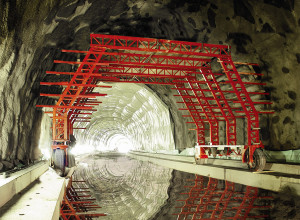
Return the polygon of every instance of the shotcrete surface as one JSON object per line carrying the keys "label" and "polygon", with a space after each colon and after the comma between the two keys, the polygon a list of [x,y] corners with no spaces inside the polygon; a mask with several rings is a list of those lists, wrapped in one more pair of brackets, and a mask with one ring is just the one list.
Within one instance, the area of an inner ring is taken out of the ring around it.
{"label": "shotcrete surface", "polygon": [[[56,100],[49,98],[39,98],[39,92],[60,93],[63,88],[58,86],[50,88],[38,85],[42,81],[52,82],[69,80],[68,76],[62,77],[45,75],[46,70],[61,71],[74,71],[75,66],[60,66],[52,63],[54,59],[67,60],[78,59],[77,55],[62,53],[61,49],[85,50],[89,48],[89,33],[97,33],[159,38],[231,45],[232,58],[236,61],[258,63],[264,76],[256,80],[268,83],[264,89],[271,94],[267,97],[258,97],[264,99],[269,99],[273,102],[271,109],[275,110],[274,115],[261,116],[261,139],[269,150],[286,150],[299,149],[300,111],[299,105],[300,97],[300,40],[299,36],[300,26],[300,1],[249,1],[231,0],[227,1],[215,0],[210,1],[154,0],[54,0],[48,1],[28,0],[0,1],[0,99],[0,169],[10,169],[22,163],[27,164],[41,157],[41,151],[45,152],[50,146],[50,118],[39,109],[35,108],[35,104],[54,104]],[[154,85],[146,87],[115,85],[116,90],[106,92],[111,94],[93,117],[92,122],[85,133],[77,132],[78,144],[85,149],[89,147],[106,149],[117,148],[123,144],[134,148],[147,150],[174,149],[182,150],[195,144],[195,132],[191,131],[181,116],[186,113],[177,110],[183,107],[176,103],[173,90],[168,87]],[[114,199],[107,203],[107,210],[111,213],[115,212],[120,218],[122,210],[128,210],[128,218],[138,216],[144,219],[154,215],[167,198],[166,192],[170,181],[170,170],[146,164],[147,169],[140,167],[141,162],[128,162],[124,159],[115,159],[123,161],[124,167],[105,165],[96,158],[90,157],[87,170],[82,167],[81,175],[87,178],[103,194]],[[295,199],[286,198],[277,204],[283,219],[297,217]],[[105,186],[110,188],[101,188],[94,174],[103,171],[109,180]],[[241,118],[238,122],[238,141],[245,141],[245,122]],[[136,181],[141,188],[133,193],[127,190]],[[161,101],[146,97],[146,90]],[[105,164],[114,164],[112,159],[106,159]],[[114,180],[114,175],[121,176],[122,181]],[[116,203],[120,204],[120,210],[115,211]],[[149,186],[151,178],[155,180],[153,186]],[[246,80],[255,80],[250,77],[245,77]],[[141,175],[131,175],[134,171]],[[173,181],[170,190],[175,185]]]}
{"label": "shotcrete surface", "polygon": [[108,94],[107,96],[98,100],[102,102],[97,108],[97,112],[90,116],[92,118],[90,123],[80,123],[73,125],[76,127],[85,127],[88,129],[82,130],[77,130],[75,134],[77,141],[74,151],[82,151],[92,148],[103,151],[108,150],[118,150],[122,152],[137,149],[153,151],[162,150],[171,150],[175,149],[172,127],[169,111],[166,105],[147,87],[134,84],[129,85],[120,83],[108,84],[101,83],[100,85],[111,85],[113,88],[98,88],[94,91],[104,94]]}
{"label": "shotcrete surface", "polygon": [[[39,146],[40,130],[42,115],[41,111],[35,108],[35,104],[52,104],[55,100],[47,98],[39,98],[39,93],[43,91],[52,92],[61,92],[61,87],[48,89],[39,86],[39,81],[57,81],[56,76],[46,76],[44,71],[49,70],[71,71],[73,67],[61,67],[52,64],[54,59],[64,59],[75,58],[72,54],[61,53],[61,49],[87,50],[89,46],[89,32],[99,33],[160,38],[232,45],[232,58],[237,61],[259,63],[261,71],[264,75],[260,80],[269,84],[264,88],[271,93],[269,97],[273,103],[272,108],[276,111],[274,115],[261,117],[261,133],[262,139],[267,148],[275,150],[294,149],[299,148],[300,140],[298,136],[300,115],[298,106],[299,100],[299,70],[300,56],[299,19],[300,1],[283,1],[279,2],[271,1],[241,1],[233,0],[224,2],[219,0],[207,1],[150,0],[146,1],[138,0],[107,0],[37,1],[21,1],[17,4],[9,1],[1,2],[0,49],[0,89],[1,159],[9,161],[17,158],[28,162],[40,156]],[[176,148],[182,150],[187,147],[193,147],[195,140],[195,133],[188,130],[178,108],[170,88],[165,87],[151,86],[154,93],[168,106],[174,131],[174,140]],[[244,131],[240,128],[239,137],[243,138]],[[128,99],[125,95],[120,100]]]}

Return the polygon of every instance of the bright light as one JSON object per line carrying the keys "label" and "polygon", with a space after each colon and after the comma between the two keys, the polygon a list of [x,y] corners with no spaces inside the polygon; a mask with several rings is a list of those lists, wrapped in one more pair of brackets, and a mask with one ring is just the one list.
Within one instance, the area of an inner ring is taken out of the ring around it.
{"label": "bright light", "polygon": [[75,155],[79,155],[91,153],[95,151],[95,148],[93,146],[85,144],[81,145],[83,144],[76,144],[74,148],[71,151],[71,153]]}
{"label": "bright light", "polygon": [[133,149],[133,145],[129,138],[121,134],[115,134],[109,139],[107,144],[111,150],[116,150],[121,153],[126,153]]}
{"label": "bright light", "polygon": [[120,144],[117,149],[118,151],[122,153],[126,153],[130,151],[132,148],[132,144],[128,143],[124,142],[126,143],[120,143]]}
{"label": "bright light", "polygon": [[128,137],[123,134],[113,134],[107,138],[105,142],[100,141],[96,144],[91,144],[93,145],[88,144],[84,144],[79,142],[76,144],[74,148],[72,148],[71,153],[75,155],[80,155],[85,154],[96,153],[96,151],[101,152],[112,151],[116,151],[122,153],[126,153],[135,148],[134,147],[134,146],[130,138],[131,137]]}
{"label": "bright light", "polygon": [[46,149],[42,148],[41,150],[40,148],[42,155],[43,153],[43,158],[47,160],[49,160],[51,156],[50,153],[49,149]]}
{"label": "bright light", "polygon": [[80,164],[79,162],[79,165],[84,167],[87,168],[88,168],[88,164],[86,163],[81,162]]}

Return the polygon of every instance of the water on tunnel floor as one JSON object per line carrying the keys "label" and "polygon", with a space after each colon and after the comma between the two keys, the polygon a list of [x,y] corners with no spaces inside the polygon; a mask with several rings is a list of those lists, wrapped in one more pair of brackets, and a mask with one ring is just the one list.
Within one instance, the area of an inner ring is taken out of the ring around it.
{"label": "water on tunnel floor", "polygon": [[147,162],[133,159],[124,154],[112,153],[100,153],[92,155],[83,155],[78,158],[78,167],[75,174],[76,178],[86,180],[94,195],[97,200],[101,213],[107,213],[107,217],[102,217],[98,219],[121,219],[128,220],[157,219],[161,220],[178,219],[208,219],[294,219],[299,219],[299,215],[296,211],[300,206],[299,197],[292,196],[292,192],[285,191],[280,193],[271,192],[266,190],[222,180],[197,175],[174,170]]}

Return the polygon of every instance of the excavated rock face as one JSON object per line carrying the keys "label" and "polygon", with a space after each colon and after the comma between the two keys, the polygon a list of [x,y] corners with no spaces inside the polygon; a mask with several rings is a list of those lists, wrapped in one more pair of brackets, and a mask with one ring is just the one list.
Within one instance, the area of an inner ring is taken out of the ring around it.
{"label": "excavated rock face", "polygon": [[[53,59],[64,59],[75,58],[70,55],[62,54],[59,50],[64,49],[87,50],[89,45],[89,32],[98,33],[161,38],[232,45],[232,55],[235,61],[255,62],[260,64],[261,71],[265,74],[260,80],[268,83],[267,90],[271,94],[269,98],[273,101],[272,108],[277,112],[269,117],[262,117],[261,128],[262,138],[265,144],[271,149],[298,149],[300,141],[298,135],[300,115],[298,106],[299,100],[299,68],[300,59],[299,18],[300,2],[291,0],[279,1],[264,0],[259,2],[247,1],[205,1],[151,0],[147,1],[137,0],[118,1],[114,0],[39,1],[1,1],[0,48],[0,91],[1,159],[11,160],[15,158],[26,160],[37,158],[40,154],[37,150],[42,113],[34,107],[37,103],[50,104],[54,101],[50,99],[39,98],[39,92],[46,90],[38,85],[38,81],[52,81],[65,79],[45,76],[45,70],[55,70],[68,71],[72,68],[53,66]],[[175,144],[178,149],[190,148],[195,139],[195,134],[188,132],[174,102],[170,89],[166,87],[150,86],[169,108],[174,126]],[[50,89],[55,92],[60,92],[60,87]]]}
{"label": "excavated rock face", "polygon": [[[298,149],[300,145],[299,132],[300,126],[299,93],[300,71],[300,40],[299,35],[300,17],[300,1],[288,0],[277,1],[273,0],[256,1],[244,0],[223,1],[219,0],[96,0],[12,0],[0,2],[0,126],[0,170],[13,165],[14,158],[26,163],[40,157],[39,145],[46,149],[50,144],[50,119],[39,110],[35,108],[35,104],[53,104],[56,100],[38,97],[40,92],[61,93],[62,87],[47,88],[39,86],[39,81],[66,81],[69,77],[46,76],[45,70],[74,71],[73,67],[53,65],[53,59],[67,60],[79,58],[75,55],[61,53],[61,49],[85,50],[89,49],[89,33],[96,33],[148,37],[232,45],[232,58],[236,61],[259,63],[261,72],[265,75],[259,80],[268,84],[265,88],[270,94],[269,99],[274,103],[272,107],[276,112],[272,115],[261,118],[261,134],[263,142],[268,148],[273,150]],[[117,218],[123,213],[130,219],[139,219],[171,217],[176,208],[170,208],[177,197],[183,176],[179,174],[172,175],[171,170],[127,159],[104,159],[100,162],[99,158],[86,158],[88,169],[81,167],[78,175],[89,180],[89,184],[95,189],[98,200],[115,197],[106,201],[105,212],[115,213]],[[115,98],[111,102],[104,105],[110,109],[102,108],[100,113],[95,115],[90,126],[85,134],[78,134],[77,142],[85,140],[97,144],[110,139],[100,138],[96,135],[105,129],[109,131],[108,136],[134,134],[140,139],[145,131],[151,144],[147,145],[139,143],[146,150],[153,149],[158,131],[151,133],[151,126],[140,128],[143,123],[150,124],[160,120],[151,120],[148,114],[143,115],[144,120],[131,123],[121,115],[129,117],[154,108],[146,107],[150,102],[136,109],[131,109],[129,103],[135,103],[133,97],[125,97],[128,92],[118,93],[119,105]],[[157,106],[164,106],[163,111],[169,113],[169,125],[168,133],[174,135],[174,139],[158,149],[175,147],[181,150],[193,146],[196,139],[194,131],[189,131],[173,96],[174,92],[169,87],[152,85],[147,88],[155,94]],[[239,131],[239,141],[244,140],[244,120],[238,120]],[[297,209],[293,208],[285,217],[294,217]],[[122,128],[134,124],[138,125],[127,130]],[[125,167],[115,167],[114,160]],[[132,202],[132,209],[127,207],[127,201]],[[119,108],[130,109],[128,114]],[[99,184],[99,175],[103,180],[103,185]],[[115,119],[107,118],[110,112]],[[164,208],[158,213],[164,203]],[[111,125],[118,129],[111,129]]]}

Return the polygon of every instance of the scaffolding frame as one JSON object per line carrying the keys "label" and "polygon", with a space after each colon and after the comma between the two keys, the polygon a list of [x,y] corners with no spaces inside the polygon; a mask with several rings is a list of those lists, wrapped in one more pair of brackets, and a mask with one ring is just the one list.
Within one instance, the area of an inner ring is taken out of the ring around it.
{"label": "scaffolding frame", "polygon": [[90,193],[88,186],[84,180],[74,180],[72,175],[70,178],[64,194],[63,200],[61,205],[60,214],[63,220],[89,220],[100,217],[107,216],[105,213],[100,213],[96,210],[102,208],[96,204],[95,205],[96,200]]}
{"label": "scaffolding frame", "polygon": [[[268,93],[256,92],[248,92],[246,88],[249,85],[265,85],[264,83],[250,82],[243,82],[241,75],[263,75],[259,73],[252,73],[238,72],[230,53],[230,47],[226,45],[221,45],[159,39],[97,34],[91,34],[90,50],[86,51],[70,50],[62,50],[62,52],[83,54],[84,58],[80,61],[69,61],[55,60],[54,63],[68,65],[78,65],[77,71],[72,72],[47,71],[46,74],[57,74],[73,76],[69,82],[41,82],[41,85],[61,85],[66,87],[62,94],[40,94],[49,97],[58,96],[59,100],[54,106],[44,105],[36,105],[40,107],[53,107],[53,141],[52,148],[66,149],[69,144],[70,136],[73,132],[73,126],[75,122],[88,121],[87,117],[78,117],[81,115],[90,114],[89,111],[97,111],[92,107],[101,103],[95,98],[106,95],[93,92],[99,82],[114,82],[171,85],[178,91],[178,96],[182,98],[181,103],[186,107],[179,110],[187,110],[190,115],[182,115],[193,120],[187,123],[194,124],[197,135],[197,143],[201,147],[199,158],[207,158],[207,147],[205,139],[205,125],[209,124],[210,144],[215,145],[220,145],[219,134],[219,121],[226,121],[226,145],[237,145],[236,130],[236,118],[243,118],[247,119],[247,142],[245,146],[249,153],[248,161],[243,157],[243,162],[253,162],[253,154],[256,149],[264,147],[259,137],[259,114],[271,112],[259,112],[254,105],[263,104],[272,104],[266,101],[262,102],[256,102],[251,99],[251,95],[263,95]],[[223,72],[214,73],[210,64],[215,60],[217,60]],[[227,80],[219,81],[217,76],[225,76]],[[235,63],[239,65],[258,65],[251,63]],[[230,89],[223,90],[222,85],[229,85]],[[228,94],[233,95],[234,99],[228,98]]]}
{"label": "scaffolding frame", "polygon": [[271,205],[254,204],[258,200],[271,200],[274,198],[270,196],[260,196],[258,187],[245,186],[245,190],[237,189],[235,183],[227,181],[223,183],[219,180],[213,178],[196,175],[194,179],[189,179],[185,180],[194,184],[192,185],[183,186],[190,191],[180,194],[189,196],[185,199],[176,200],[179,202],[184,203],[183,206],[174,207],[181,210],[179,213],[175,213],[172,215],[176,215],[178,220],[187,220],[210,219],[245,219],[268,218],[269,214],[262,214],[250,213],[259,210],[263,211],[271,208]]}

